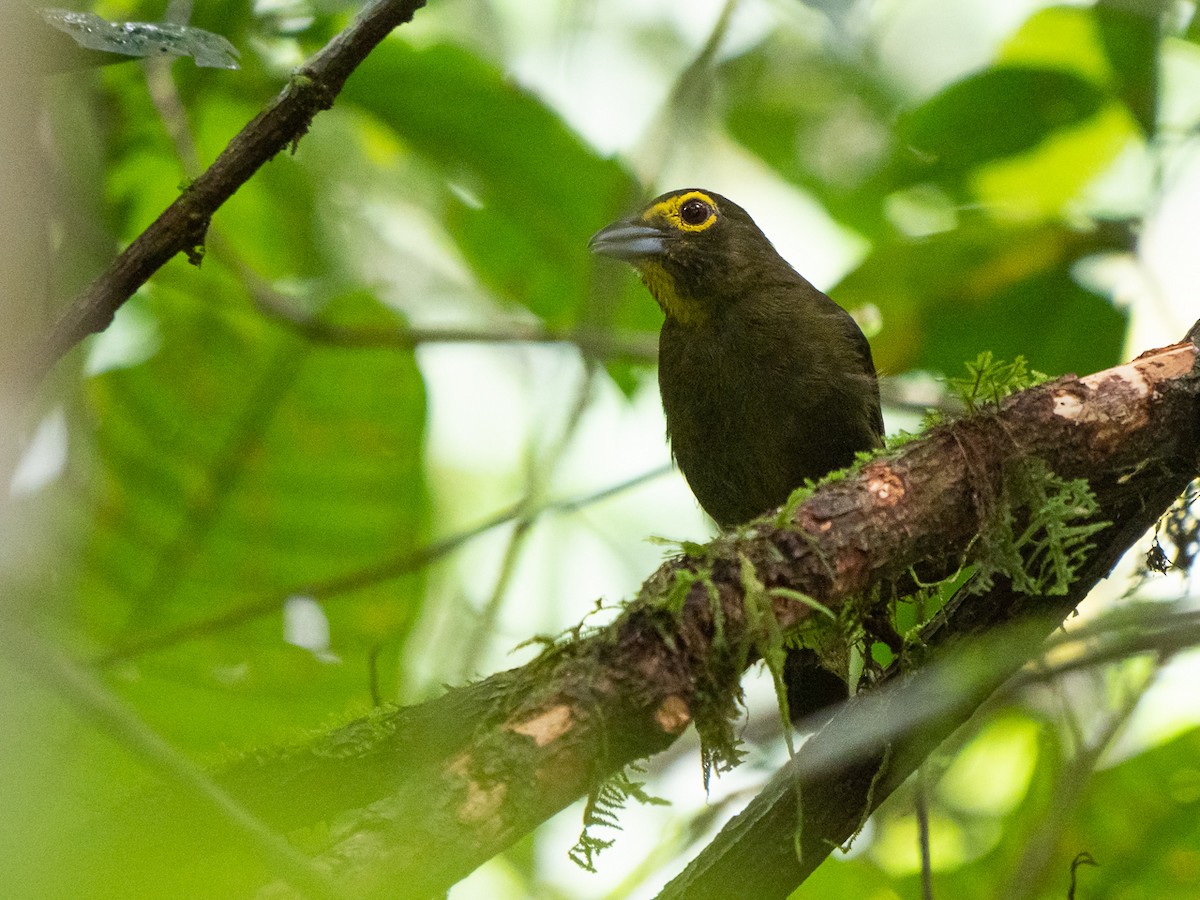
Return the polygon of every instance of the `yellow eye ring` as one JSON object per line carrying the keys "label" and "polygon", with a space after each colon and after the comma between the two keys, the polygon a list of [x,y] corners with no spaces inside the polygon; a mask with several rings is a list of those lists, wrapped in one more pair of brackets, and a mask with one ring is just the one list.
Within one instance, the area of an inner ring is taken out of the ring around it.
{"label": "yellow eye ring", "polygon": [[693,233],[703,231],[715,224],[718,218],[717,204],[710,196],[700,191],[688,191],[681,194],[674,195],[650,207],[642,216],[643,221],[662,221],[680,231]]}

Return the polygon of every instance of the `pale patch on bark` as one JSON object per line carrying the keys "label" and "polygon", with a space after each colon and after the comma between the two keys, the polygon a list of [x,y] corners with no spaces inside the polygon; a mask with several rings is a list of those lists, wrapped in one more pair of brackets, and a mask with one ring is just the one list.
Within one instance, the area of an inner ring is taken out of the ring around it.
{"label": "pale patch on bark", "polygon": [[570,707],[565,704],[559,704],[548,709],[525,721],[505,726],[512,732],[533,738],[536,746],[543,747],[565,734],[573,726],[573,715]]}
{"label": "pale patch on bark", "polygon": [[1055,394],[1053,411],[1054,415],[1073,421],[1078,420],[1083,408],[1083,402],[1073,394],[1067,391],[1061,391]]}
{"label": "pale patch on bark", "polygon": [[677,695],[669,695],[662,702],[655,711],[655,720],[664,733],[675,735],[681,733],[691,721],[690,710],[685,700]]}
{"label": "pale patch on bark", "polygon": [[507,784],[500,782],[487,786],[481,784],[469,775],[469,755],[463,754],[452,761],[448,767],[449,773],[460,778],[465,782],[466,798],[457,809],[457,820],[464,825],[479,825],[485,823],[497,823],[507,794]]}
{"label": "pale patch on bark", "polygon": [[891,506],[900,502],[906,494],[906,490],[903,480],[889,466],[871,466],[864,474],[867,476],[867,486],[868,490],[879,506]]}

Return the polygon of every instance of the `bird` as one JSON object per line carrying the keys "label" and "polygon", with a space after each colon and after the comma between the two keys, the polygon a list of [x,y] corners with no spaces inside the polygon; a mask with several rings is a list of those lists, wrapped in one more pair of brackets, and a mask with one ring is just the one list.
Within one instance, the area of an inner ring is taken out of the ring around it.
{"label": "bird", "polygon": [[[799,274],[781,255],[743,207],[712,191],[691,187],[660,194],[632,216],[603,227],[588,242],[592,252],[631,264],[665,315],[659,337],[658,379],[671,454],[703,510],[723,529],[743,524],[784,504],[795,489],[853,463],[856,453],[882,447],[884,428],[876,373],[868,340],[850,314]],[[846,696],[846,682],[823,670],[813,671],[813,651],[790,653],[784,669],[794,720]]]}

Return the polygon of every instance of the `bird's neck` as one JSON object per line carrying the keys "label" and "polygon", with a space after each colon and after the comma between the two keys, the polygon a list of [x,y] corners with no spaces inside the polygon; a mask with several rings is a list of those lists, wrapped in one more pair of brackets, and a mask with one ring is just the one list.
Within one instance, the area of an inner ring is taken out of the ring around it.
{"label": "bird's neck", "polygon": [[681,291],[676,280],[657,262],[646,262],[639,266],[639,275],[656,301],[667,316],[688,327],[706,325],[710,318],[710,312],[703,304],[690,295]]}

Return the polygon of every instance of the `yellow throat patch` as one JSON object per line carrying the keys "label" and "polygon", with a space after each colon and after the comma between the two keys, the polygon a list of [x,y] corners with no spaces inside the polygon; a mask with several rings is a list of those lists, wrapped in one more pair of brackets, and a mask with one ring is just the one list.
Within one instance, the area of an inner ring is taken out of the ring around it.
{"label": "yellow throat patch", "polygon": [[[640,218],[647,223],[665,224],[679,231],[693,233],[702,232],[715,224],[719,215],[715,201],[708,195],[700,191],[687,191],[669,197],[645,210]],[[709,315],[706,309],[693,297],[679,290],[678,284],[659,262],[643,261],[638,264],[639,274],[652,295],[666,314],[686,326],[701,325],[708,321]],[[704,221],[694,224],[686,222],[681,215],[681,207],[692,199],[698,199],[708,205],[712,212]]]}
{"label": "yellow throat patch", "polygon": [[708,314],[702,305],[689,295],[683,294],[678,290],[675,279],[657,262],[645,261],[638,265],[639,275],[656,301],[668,316],[675,319],[685,326],[703,325],[708,319]]}

